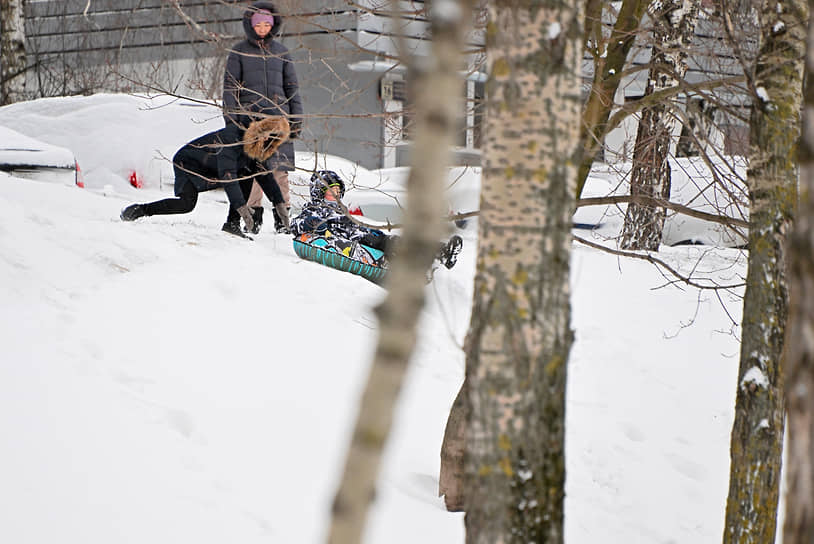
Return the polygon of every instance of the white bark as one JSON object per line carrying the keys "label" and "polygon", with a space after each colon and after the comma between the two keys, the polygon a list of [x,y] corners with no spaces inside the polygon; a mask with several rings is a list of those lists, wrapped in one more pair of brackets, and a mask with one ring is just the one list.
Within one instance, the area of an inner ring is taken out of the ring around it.
{"label": "white bark", "polygon": [[466,376],[465,485],[463,503],[466,513],[467,543],[562,542],[565,468],[565,385],[571,342],[569,268],[576,175],[575,153],[578,145],[580,112],[579,69],[582,53],[582,2],[492,0],[487,27],[487,59],[490,75],[486,96],[487,109],[477,271],[471,320],[466,345]]}
{"label": "white bark", "polygon": [[[648,81],[645,96],[676,87],[687,71],[687,47],[691,41],[698,16],[700,0],[659,0],[651,4],[650,12],[654,22],[654,43]],[[642,111],[636,140],[631,177],[631,195],[640,195],[669,200],[671,187],[671,172],[668,160],[672,145],[673,137],[679,122],[668,101],[648,107]],[[628,204],[620,246],[625,249],[657,250],[660,246],[666,209],[646,204]]]}
{"label": "white bark", "polygon": [[7,104],[23,100],[25,95],[25,72],[26,64],[25,37],[24,0],[1,0],[0,5],[0,105]]}

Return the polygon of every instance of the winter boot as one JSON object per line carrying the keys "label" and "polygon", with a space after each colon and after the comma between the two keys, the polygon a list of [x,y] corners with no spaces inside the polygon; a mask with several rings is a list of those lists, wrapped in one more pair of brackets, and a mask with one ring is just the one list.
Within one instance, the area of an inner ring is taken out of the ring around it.
{"label": "winter boot", "polygon": [[252,207],[251,212],[252,218],[254,222],[254,226],[250,233],[254,234],[259,234],[263,221],[264,207]]}
{"label": "winter boot", "polygon": [[277,210],[275,206],[272,210],[272,212],[274,220],[274,225],[275,231],[279,232],[282,226],[281,218],[280,217]]}
{"label": "winter boot", "polygon": [[234,208],[230,207],[228,213],[226,222],[222,225],[222,231],[246,239],[251,240],[253,239],[242,232],[240,222],[240,215]]}
{"label": "winter boot", "polygon": [[139,218],[146,216],[146,212],[144,204],[133,204],[126,207],[121,211],[120,216],[121,221],[134,221]]}
{"label": "winter boot", "polygon": [[462,251],[463,242],[461,237],[457,235],[453,235],[446,244],[441,245],[437,258],[447,269],[451,269],[456,264],[458,255]]}
{"label": "winter boot", "polygon": [[288,207],[283,203],[279,203],[274,206],[273,212],[275,223],[275,229],[278,234],[290,234],[290,222],[289,213],[290,207]]}

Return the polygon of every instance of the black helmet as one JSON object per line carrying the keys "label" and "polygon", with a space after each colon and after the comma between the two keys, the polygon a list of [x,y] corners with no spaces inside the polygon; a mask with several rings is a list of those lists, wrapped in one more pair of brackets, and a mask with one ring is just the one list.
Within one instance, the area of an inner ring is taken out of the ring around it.
{"label": "black helmet", "polygon": [[339,186],[339,198],[343,198],[345,191],[345,185],[341,178],[333,171],[327,170],[317,171],[311,176],[310,193],[312,201],[318,201],[323,200],[326,191],[328,187]]}

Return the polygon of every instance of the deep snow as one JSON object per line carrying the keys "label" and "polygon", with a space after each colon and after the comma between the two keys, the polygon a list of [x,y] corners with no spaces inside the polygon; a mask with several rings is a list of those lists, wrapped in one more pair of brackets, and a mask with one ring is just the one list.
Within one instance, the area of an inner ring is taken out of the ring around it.
{"label": "deep snow", "polygon": [[[88,190],[0,176],[0,541],[16,543],[239,542],[322,543],[330,513],[329,509],[376,335],[372,309],[384,291],[366,280],[298,259],[288,237],[265,231],[250,243],[219,232],[227,208],[222,194],[204,194],[192,214],[122,223],[117,216],[123,205],[168,195],[166,182],[138,190],[127,187],[125,173],[155,153],[151,134],[162,131],[166,157],[185,141],[216,127],[216,121],[161,120],[170,108],[152,110],[143,122],[121,109],[131,96],[52,99],[0,108],[0,124],[74,151],[87,175]],[[568,367],[566,541],[570,544],[621,543],[709,543],[720,542],[728,480],[728,451],[738,365],[739,299],[677,285],[648,263],[618,258],[575,243],[572,259],[573,321],[576,337]],[[468,322],[476,247],[475,221],[462,231],[465,250],[453,271],[439,270],[427,290],[429,303],[388,446],[367,536],[369,543],[463,543],[463,516],[446,512],[436,494],[440,444],[447,414],[463,375],[462,343]],[[736,250],[689,246],[663,249],[659,257],[686,271],[695,266],[721,282],[736,282],[745,273],[745,257]],[[104,108],[106,115],[79,114],[82,107]],[[79,134],[68,134],[68,118],[81,125]],[[616,218],[606,215],[604,230],[613,230]]]}

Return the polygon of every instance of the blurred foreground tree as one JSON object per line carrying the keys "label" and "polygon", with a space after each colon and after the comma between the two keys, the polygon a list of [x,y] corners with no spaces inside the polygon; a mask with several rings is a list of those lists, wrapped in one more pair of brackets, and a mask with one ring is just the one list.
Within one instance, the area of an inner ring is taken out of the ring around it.
{"label": "blurred foreground tree", "polygon": [[[814,432],[814,49],[814,41],[810,39],[813,24],[809,21],[802,134],[798,156],[800,169],[800,197],[791,239],[789,261],[790,305],[787,359],[786,405],[788,426],[786,480],[788,486],[783,537],[784,544],[811,544],[814,540]],[[814,0],[809,0],[809,14],[814,6]]]}
{"label": "blurred foreground tree", "polygon": [[408,193],[401,244],[389,272],[387,297],[375,311],[379,320],[379,336],[370,375],[364,391],[341,483],[333,504],[333,518],[328,541],[332,544],[360,543],[368,509],[375,496],[375,484],[383,447],[391,425],[394,408],[405,372],[417,338],[416,324],[424,302],[426,274],[438,249],[438,241],[443,233],[442,219],[445,214],[443,187],[456,128],[464,38],[471,18],[473,0],[434,0],[428,13],[433,38],[430,57],[420,58],[402,57],[409,68],[409,83],[414,97],[414,141],[411,153],[414,158],[407,185]]}

